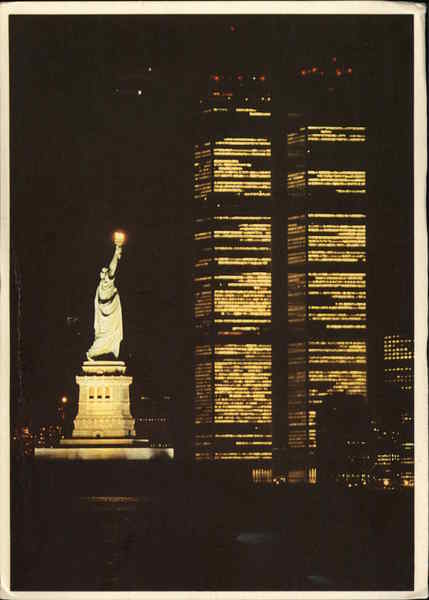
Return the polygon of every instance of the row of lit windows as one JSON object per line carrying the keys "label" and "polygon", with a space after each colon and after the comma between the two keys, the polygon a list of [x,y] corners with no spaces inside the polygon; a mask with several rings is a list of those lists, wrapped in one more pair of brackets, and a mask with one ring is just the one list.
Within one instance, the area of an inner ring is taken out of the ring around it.
{"label": "row of lit windows", "polygon": [[[249,158],[257,159],[261,156],[269,159],[271,152],[270,141],[266,138],[225,138],[214,142],[213,151],[209,142],[196,146],[194,168],[194,194],[196,199],[205,199],[210,191],[240,193],[247,195],[269,196],[271,188],[271,172],[265,160],[263,165],[255,162],[249,162]],[[236,158],[216,158],[219,156]],[[248,156],[247,161],[240,158]],[[249,178],[251,181],[242,181]],[[261,147],[266,147],[261,151]],[[266,179],[270,181],[260,181]]]}
{"label": "row of lit windows", "polygon": [[[332,212],[326,213],[308,213],[308,219],[339,219],[344,220],[361,219],[365,219],[367,215],[362,213],[355,213],[351,212],[345,213],[338,213]],[[304,214],[297,217],[299,218],[303,218]]]}
{"label": "row of lit windows", "polygon": [[257,469],[252,469],[252,479],[253,483],[271,483],[272,481],[272,469],[270,468],[255,468]]}
{"label": "row of lit windows", "polygon": [[[269,324],[271,320],[271,272],[245,272],[241,273],[218,275],[214,276],[214,297],[215,323],[232,323],[237,324],[233,331],[258,331],[260,324]],[[253,322],[253,327],[249,327]]]}
{"label": "row of lit windows", "polygon": [[324,272],[309,272],[309,288],[315,288],[320,289],[324,288],[347,289],[366,289],[366,273],[344,273],[334,272],[330,273]]}
{"label": "row of lit windows", "polygon": [[308,261],[311,262],[330,263],[332,262],[355,263],[359,262],[361,263],[366,262],[366,251],[352,251],[342,250],[338,251],[314,250],[308,250]]}
{"label": "row of lit windows", "polygon": [[303,144],[305,141],[305,134],[301,131],[299,132],[295,132],[289,133],[287,137],[288,143],[288,145]]}
{"label": "row of lit windows", "polygon": [[271,434],[257,433],[250,433],[215,433],[214,436],[215,438],[224,439],[259,439],[267,441],[271,441],[272,438]]}
{"label": "row of lit windows", "polygon": [[209,192],[212,191],[212,166],[210,142],[206,142],[195,146],[194,159],[195,159],[194,166],[194,198],[201,200],[205,200]]}
{"label": "row of lit windows", "polygon": [[312,340],[308,342],[308,362],[310,366],[315,364],[322,365],[336,364],[339,365],[362,365],[366,366],[367,361],[366,356],[366,341],[338,341],[328,340],[318,341]]}
{"label": "row of lit windows", "polygon": [[331,396],[339,393],[343,393],[349,395],[359,395],[366,398],[366,389],[367,385],[366,370],[345,369],[337,370],[316,370],[310,369],[308,375],[310,387],[308,391],[310,399],[316,399],[322,397]]}
{"label": "row of lit windows", "polygon": [[213,372],[214,367],[214,423],[271,423],[271,345],[243,344],[227,344],[214,347],[214,363],[211,364],[209,347],[199,346],[197,354],[202,361],[206,356],[210,362],[197,362],[195,372],[196,398],[196,423],[210,422],[213,417],[211,403]]}
{"label": "row of lit windows", "polygon": [[347,142],[354,143],[358,142],[361,143],[366,141],[366,127],[342,126],[309,126],[299,128],[299,131],[289,133],[287,137],[288,145],[302,143],[306,140],[313,142],[317,142],[342,143]]}
{"label": "row of lit windows", "polygon": [[[325,224],[312,224],[306,225],[290,219],[288,225],[288,264],[295,264],[304,263],[307,257],[309,262],[342,262],[349,263],[366,262],[366,225]],[[305,254],[308,241],[308,255]],[[304,218],[303,214],[300,218]]]}
{"label": "row of lit windows", "polygon": [[413,360],[414,356],[413,351],[409,352],[405,350],[389,349],[385,350],[384,358],[386,361],[393,360],[406,360],[408,361]]}
{"label": "row of lit windows", "polygon": [[199,291],[195,293],[194,300],[194,315],[196,319],[206,318],[213,313],[213,302],[212,293],[210,289],[205,291]]}
{"label": "row of lit windows", "polygon": [[250,196],[270,196],[271,188],[271,182],[259,182],[233,181],[222,181],[214,180],[214,192],[223,193],[235,193]]}
{"label": "row of lit windows", "polygon": [[288,320],[291,325],[297,326],[304,323],[306,316],[305,291],[306,287],[306,275],[303,273],[288,273]]}
{"label": "row of lit windows", "polygon": [[361,143],[366,141],[366,127],[346,126],[307,126],[308,134],[307,133],[308,141],[317,142],[344,143],[344,142],[357,143],[355,142]]}
{"label": "row of lit windows", "polygon": [[216,140],[215,144],[218,146],[228,145],[229,146],[265,146],[270,147],[271,143],[269,139],[264,137],[257,137],[259,138],[251,137],[227,137],[220,140]]}
{"label": "row of lit windows", "polygon": [[366,322],[366,273],[321,273],[309,272],[308,277],[308,319],[325,325],[327,328],[334,329],[346,328],[350,329],[355,327],[360,328],[358,323]]}
{"label": "row of lit windows", "polygon": [[[228,106],[226,107],[216,106],[218,107],[207,108],[202,111],[203,113],[218,112],[227,112],[234,111],[238,113],[247,113],[249,117],[270,117],[272,112],[262,111],[256,108],[246,107],[232,107]],[[261,98],[262,101],[266,100]]]}
{"label": "row of lit windows", "polygon": [[376,463],[379,465],[390,465],[395,462],[399,462],[399,454],[391,453],[385,453],[383,454],[381,453],[377,455]]}
{"label": "row of lit windows", "polygon": [[316,246],[333,247],[337,246],[360,247],[365,247],[366,243],[366,229],[365,225],[318,224],[308,224],[309,246]]}
{"label": "row of lit windows", "polygon": [[[271,111],[263,111],[254,107],[244,107],[222,106],[217,106],[215,107],[207,108],[202,111],[203,113],[228,112],[233,112],[244,114],[251,118],[258,117],[271,117]],[[231,101],[231,97],[229,96],[225,99],[229,102]],[[265,103],[265,96],[260,100]],[[267,98],[267,103],[271,100]]]}
{"label": "row of lit windows", "polygon": [[[232,223],[229,222],[233,219],[230,217],[222,217],[222,221],[224,225],[224,229],[219,229],[219,223],[217,223],[217,228],[212,232],[215,239],[227,238],[230,239],[236,239],[241,242],[271,242],[271,224],[267,223],[257,223],[247,222],[250,220],[246,217],[241,217],[240,219],[241,223],[236,220]],[[261,248],[268,248],[271,246],[265,244]]]}
{"label": "row of lit windows", "polygon": [[411,338],[398,335],[384,336],[384,360],[414,360],[413,340]]}
{"label": "row of lit windows", "polygon": [[[239,459],[240,455],[243,459],[257,458],[271,458],[272,434],[259,434],[257,433],[243,434],[236,432],[225,434],[201,434],[196,431],[195,440],[195,444],[200,458],[203,450],[205,458],[214,457],[218,458],[222,455],[224,459]],[[224,441],[231,442],[231,446],[227,448],[224,447]]]}
{"label": "row of lit windows", "polygon": [[224,178],[249,179],[247,178],[267,179],[271,179],[271,171],[261,169],[255,170],[253,164],[249,162],[243,162],[236,158],[233,159],[214,159],[213,163],[214,165],[214,178]]}
{"label": "row of lit windows", "polygon": [[222,156],[227,156],[234,157],[232,156],[249,157],[263,157],[267,159],[271,157],[271,150],[269,149],[259,147],[257,148],[237,148],[225,147],[223,148],[214,148],[213,153],[213,157]]}
{"label": "row of lit windows", "polygon": [[267,290],[259,290],[255,286],[251,295],[246,290],[233,291],[225,290],[215,290],[214,294],[215,310],[217,315],[225,316],[228,315],[240,316],[249,315],[259,315],[269,317],[271,314],[271,292]]}
{"label": "row of lit windows", "polygon": [[249,423],[271,423],[271,346],[266,344],[228,344],[215,347],[215,422],[222,423],[234,422]]}
{"label": "row of lit windows", "polygon": [[195,402],[194,406],[195,412],[195,423],[211,423],[213,412],[211,399],[212,391],[213,366],[211,362],[197,362],[195,366],[194,376],[195,386]]}
{"label": "row of lit windows", "polygon": [[303,215],[299,215],[289,218],[288,227],[288,264],[296,264],[305,262],[306,258],[306,225],[300,221],[306,217]]}
{"label": "row of lit windows", "polygon": [[308,186],[330,186],[338,188],[343,187],[364,187],[366,184],[366,171],[350,171],[342,170],[344,171],[328,170],[308,170]]}
{"label": "row of lit windows", "polygon": [[394,378],[390,380],[386,378],[386,383],[397,386],[398,387],[404,392],[412,392],[413,390],[413,385],[412,381],[404,380],[406,379],[400,380]]}
{"label": "row of lit windows", "polygon": [[213,451],[214,450],[203,452],[199,451],[195,452],[195,456],[196,460],[243,460],[272,460],[272,452],[264,450],[254,451],[244,450],[240,452],[226,451],[227,452]]}
{"label": "row of lit windows", "polygon": [[214,260],[215,263],[220,266],[267,266],[271,265],[271,258],[264,258],[252,256],[253,257],[215,257]]}
{"label": "row of lit windows", "polygon": [[214,460],[272,460],[272,452],[260,451],[259,452],[255,451],[251,452],[247,451],[241,452],[214,452]]}
{"label": "row of lit windows", "polygon": [[300,172],[293,173],[289,173],[288,176],[288,189],[290,190],[303,188],[305,185],[306,180],[304,171],[300,171]]}
{"label": "row of lit windows", "polygon": [[348,188],[365,188],[366,184],[366,171],[354,171],[314,170],[307,170],[307,177],[305,171],[293,172],[288,174],[288,190],[303,189],[306,183],[312,187],[335,187],[338,193],[344,193],[348,192],[353,193],[364,193],[366,190],[354,190]]}

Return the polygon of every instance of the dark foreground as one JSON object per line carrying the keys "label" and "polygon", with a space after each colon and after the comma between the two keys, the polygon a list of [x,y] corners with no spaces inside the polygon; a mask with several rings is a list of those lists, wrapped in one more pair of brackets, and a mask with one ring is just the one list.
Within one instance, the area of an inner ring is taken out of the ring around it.
{"label": "dark foreground", "polygon": [[247,487],[232,479],[228,481],[210,478],[183,467],[165,465],[155,469],[129,464],[118,474],[114,465],[82,465],[77,471],[57,464],[28,466],[29,477],[17,484],[12,536],[12,590],[366,590],[406,590],[412,588],[413,493],[387,493],[362,490]]}

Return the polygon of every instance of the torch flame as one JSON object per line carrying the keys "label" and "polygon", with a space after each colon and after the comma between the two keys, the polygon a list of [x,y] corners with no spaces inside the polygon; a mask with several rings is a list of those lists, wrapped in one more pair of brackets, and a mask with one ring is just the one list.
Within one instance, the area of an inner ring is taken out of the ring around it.
{"label": "torch flame", "polygon": [[115,245],[120,246],[122,246],[125,242],[126,237],[124,232],[120,231],[115,231],[114,234],[114,241]]}

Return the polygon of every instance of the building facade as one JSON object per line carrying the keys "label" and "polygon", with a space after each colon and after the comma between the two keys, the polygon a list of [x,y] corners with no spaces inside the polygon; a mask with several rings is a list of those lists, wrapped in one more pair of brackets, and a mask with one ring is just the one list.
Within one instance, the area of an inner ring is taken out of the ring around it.
{"label": "building facade", "polygon": [[387,419],[382,416],[377,424],[378,442],[376,450],[376,467],[375,471],[377,487],[413,487],[414,482],[414,346],[411,332],[393,332],[383,338],[384,379],[383,398],[385,410],[383,412],[389,414]]}
{"label": "building facade", "polygon": [[172,397],[164,395],[155,397],[141,396],[138,405],[138,414],[136,418],[136,435],[140,438],[146,441],[150,448],[165,448],[172,447],[173,443],[173,439],[171,427]]}
{"label": "building facade", "polygon": [[194,456],[196,460],[221,461],[244,461],[258,464],[258,478],[270,477],[270,472],[260,465],[272,459],[272,442],[271,269],[271,95],[266,75],[262,73],[246,74],[230,75],[215,74],[210,77],[207,93],[200,99],[199,112],[198,138],[194,151],[195,252],[193,277],[194,293]]}
{"label": "building facade", "polygon": [[295,114],[289,116],[287,140],[287,251],[288,286],[288,375],[287,394],[288,416],[287,449],[288,462],[287,477],[289,482],[318,483],[327,476],[328,457],[333,448],[328,445],[334,420],[330,414],[331,405],[365,405],[367,401],[368,330],[367,325],[367,250],[368,194],[366,157],[367,153],[367,127],[359,122]]}

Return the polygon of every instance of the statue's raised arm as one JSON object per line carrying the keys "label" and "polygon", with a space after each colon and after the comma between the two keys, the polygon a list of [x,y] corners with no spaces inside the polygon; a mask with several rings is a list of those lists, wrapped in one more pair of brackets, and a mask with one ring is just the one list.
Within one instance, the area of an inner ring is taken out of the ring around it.
{"label": "statue's raised arm", "polygon": [[88,360],[93,360],[97,357],[113,354],[116,359],[119,357],[119,352],[120,344],[123,338],[122,313],[120,300],[118,291],[115,285],[115,276],[117,271],[118,263],[122,255],[122,245],[124,241],[124,236],[122,236],[119,242],[115,233],[115,251],[108,267],[102,267],[100,274],[100,280],[96,291],[94,303],[94,341],[87,353]]}
{"label": "statue's raised arm", "polygon": [[109,275],[112,280],[115,276],[119,261],[122,255],[122,247],[118,245],[115,246],[115,251],[113,255],[112,259],[109,265]]}

